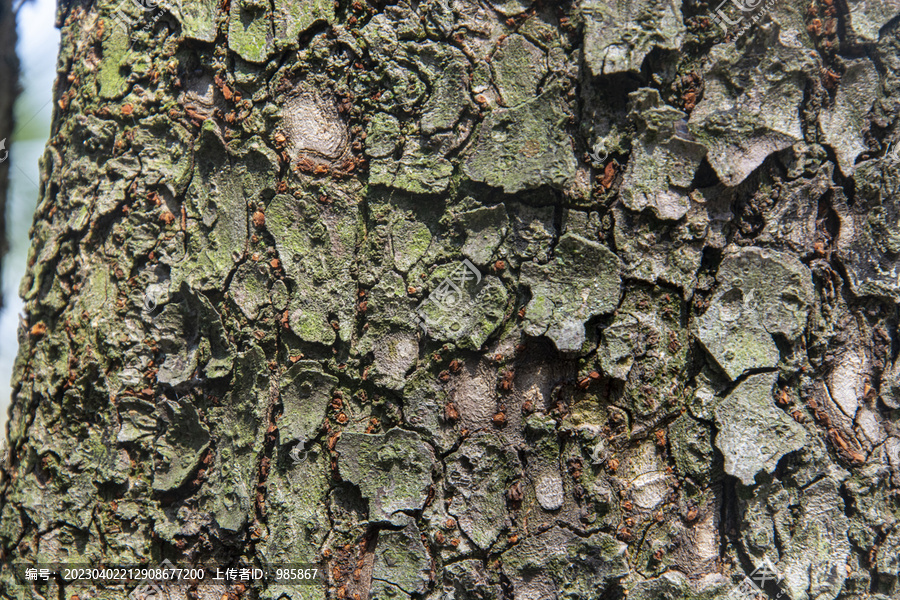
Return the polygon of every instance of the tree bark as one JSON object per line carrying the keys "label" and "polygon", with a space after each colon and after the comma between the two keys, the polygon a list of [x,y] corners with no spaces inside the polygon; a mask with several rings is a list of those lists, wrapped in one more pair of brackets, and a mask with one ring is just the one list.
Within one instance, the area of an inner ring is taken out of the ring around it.
{"label": "tree bark", "polygon": [[839,600],[900,598],[896,497],[900,482],[898,284],[900,171],[898,9],[889,0],[731,5],[658,1],[431,0],[419,2],[200,0],[144,4],[60,3],[62,46],[52,135],[42,163],[43,181],[23,294],[26,303],[0,502],[0,598],[125,598],[133,589],[123,582],[20,581],[22,565],[36,564],[320,565],[325,579],[313,585],[216,583],[164,589],[168,598],[723,599],[752,582],[771,598]]}

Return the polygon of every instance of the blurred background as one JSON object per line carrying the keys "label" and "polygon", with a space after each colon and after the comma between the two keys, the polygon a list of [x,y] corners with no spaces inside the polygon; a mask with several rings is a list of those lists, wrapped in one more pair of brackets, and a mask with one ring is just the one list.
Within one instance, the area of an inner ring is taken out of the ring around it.
{"label": "blurred background", "polygon": [[19,7],[17,16],[18,54],[21,65],[19,80],[21,91],[15,107],[15,132],[6,145],[9,151],[10,171],[10,194],[7,209],[7,232],[10,248],[3,261],[2,291],[4,308],[0,310],[0,426],[4,439],[11,395],[11,373],[17,350],[17,326],[24,307],[17,291],[25,271],[30,229],[39,191],[37,183],[39,179],[38,160],[48,139],[52,112],[52,89],[56,73],[56,61],[59,43],[59,33],[55,26],[55,0],[29,0]]}

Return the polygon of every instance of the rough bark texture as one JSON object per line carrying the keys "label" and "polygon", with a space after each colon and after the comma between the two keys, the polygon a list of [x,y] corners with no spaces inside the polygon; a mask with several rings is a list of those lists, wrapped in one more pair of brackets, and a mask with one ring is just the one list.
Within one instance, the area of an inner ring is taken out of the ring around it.
{"label": "rough bark texture", "polygon": [[187,0],[148,11],[123,3],[134,22],[127,33],[114,25],[111,1],[61,4],[62,49],[52,138],[47,149],[24,294],[29,319],[22,332],[0,508],[0,598],[124,598],[129,588],[91,584],[16,585],[11,564],[59,561],[74,563],[321,562],[328,584],[247,589],[200,586],[194,598],[637,599],[726,597],[743,574],[771,562],[781,581],[765,590],[795,600],[900,598],[898,285],[900,192],[900,29],[894,0],[783,1],[725,15],[736,24],[726,37],[705,2],[468,0],[374,3],[321,0]]}
{"label": "rough bark texture", "polygon": [[[14,127],[14,106],[18,91],[18,71],[19,65],[16,54],[16,20],[11,0],[0,0],[0,161],[0,197],[0,290],[3,289],[2,273],[3,259],[8,247],[6,223],[6,208],[9,183],[9,170],[10,166],[8,151]],[[3,308],[3,295],[0,291],[0,308]]]}

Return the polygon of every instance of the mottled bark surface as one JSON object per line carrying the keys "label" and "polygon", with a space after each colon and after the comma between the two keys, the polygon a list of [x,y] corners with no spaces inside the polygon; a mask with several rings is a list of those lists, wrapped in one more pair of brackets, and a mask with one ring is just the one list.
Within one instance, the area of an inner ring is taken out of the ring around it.
{"label": "mottled bark surface", "polygon": [[322,563],[328,578],[323,585],[171,589],[167,597],[222,598],[633,599],[726,598],[744,574],[771,563],[778,577],[764,592],[797,600],[898,599],[900,454],[898,345],[900,28],[894,0],[777,2],[742,12],[728,5],[729,36],[712,20],[716,4],[659,1],[554,3],[519,0],[430,0],[419,2],[190,0],[145,11],[124,2],[133,22],[128,32],[115,26],[111,1],[61,4],[62,45],[53,132],[46,154],[24,294],[29,319],[22,330],[0,507],[0,598],[125,598],[130,587],[15,584],[13,563]]}
{"label": "mottled bark surface", "polygon": [[[2,268],[4,255],[8,249],[6,222],[6,210],[10,167],[8,151],[14,127],[13,109],[18,90],[18,69],[19,65],[16,54],[16,21],[11,0],[0,0],[0,160],[4,161],[0,165],[0,289],[2,289]],[[3,296],[0,292],[0,308],[3,307]]]}

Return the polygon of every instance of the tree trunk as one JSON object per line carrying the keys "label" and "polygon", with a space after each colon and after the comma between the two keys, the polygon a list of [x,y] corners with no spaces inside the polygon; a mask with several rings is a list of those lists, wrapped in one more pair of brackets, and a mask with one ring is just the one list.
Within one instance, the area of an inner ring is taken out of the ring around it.
{"label": "tree trunk", "polygon": [[6,208],[9,183],[9,151],[10,141],[14,128],[14,106],[18,91],[18,71],[19,65],[16,54],[16,16],[13,11],[12,0],[0,0],[0,83],[0,144],[0,309],[3,308],[3,289],[2,272],[3,258],[8,248],[6,229]]}
{"label": "tree trunk", "polygon": [[900,168],[898,10],[891,0],[728,5],[667,1],[426,0],[419,2],[192,0],[147,5],[61,2],[62,46],[52,136],[46,152],[24,293],[28,322],[21,332],[0,508],[0,598],[126,598],[134,582],[22,581],[22,567],[37,564],[224,566],[318,565],[325,578],[299,587],[283,580],[164,588],[166,598],[594,599],[724,598],[758,584],[771,599],[900,599],[896,497],[900,483],[898,286]]}

